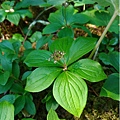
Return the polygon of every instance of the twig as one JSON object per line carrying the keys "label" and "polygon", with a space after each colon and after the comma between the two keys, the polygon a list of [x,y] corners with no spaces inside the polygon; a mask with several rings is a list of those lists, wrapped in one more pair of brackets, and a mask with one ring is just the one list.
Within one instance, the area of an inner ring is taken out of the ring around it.
{"label": "twig", "polygon": [[85,3],[83,6],[83,11],[85,11]]}
{"label": "twig", "polygon": [[23,31],[20,26],[21,25],[18,26],[23,36],[25,37],[25,35]]}
{"label": "twig", "polygon": [[99,96],[94,89],[90,86],[89,86],[92,90],[94,94],[98,97]]}
{"label": "twig", "polygon": [[46,11],[56,6],[53,6],[55,5],[51,6],[44,10],[39,14],[38,15],[35,20],[35,21]]}
{"label": "twig", "polygon": [[93,57],[93,60],[95,60],[98,53],[99,47],[98,47]]}

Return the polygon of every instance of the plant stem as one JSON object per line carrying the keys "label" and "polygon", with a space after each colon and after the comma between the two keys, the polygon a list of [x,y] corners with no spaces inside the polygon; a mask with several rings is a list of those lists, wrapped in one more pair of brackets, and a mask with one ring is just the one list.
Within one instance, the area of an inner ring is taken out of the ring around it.
{"label": "plant stem", "polygon": [[83,6],[83,11],[85,11],[85,3]]}
{"label": "plant stem", "polygon": [[91,59],[97,49],[100,45],[100,44],[102,41],[108,30],[112,24],[116,17],[118,13],[118,11],[115,11],[109,22],[101,36],[98,41],[96,45],[91,53],[89,57]]}

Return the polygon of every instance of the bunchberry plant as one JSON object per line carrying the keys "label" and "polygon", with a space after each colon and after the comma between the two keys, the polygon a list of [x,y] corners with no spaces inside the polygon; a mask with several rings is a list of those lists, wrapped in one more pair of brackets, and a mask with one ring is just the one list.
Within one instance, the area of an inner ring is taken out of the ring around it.
{"label": "bunchberry plant", "polygon": [[53,95],[56,101],[65,109],[74,115],[78,117],[80,116],[86,104],[88,91],[87,86],[84,80],[85,79],[91,82],[97,82],[105,79],[106,77],[105,73],[103,72],[102,68],[98,62],[88,59],[79,59],[82,57],[87,53],[93,49],[96,42],[96,38],[84,37],[80,37],[75,40],[71,38],[67,37],[63,37],[65,38],[60,38],[56,40],[50,45],[49,50],[50,51],[42,50],[35,50],[30,53],[26,58],[24,62],[27,66],[32,67],[38,67],[28,76],[26,85],[25,90],[31,92],[38,92],[42,91],[47,88],[51,85],[53,85]]}

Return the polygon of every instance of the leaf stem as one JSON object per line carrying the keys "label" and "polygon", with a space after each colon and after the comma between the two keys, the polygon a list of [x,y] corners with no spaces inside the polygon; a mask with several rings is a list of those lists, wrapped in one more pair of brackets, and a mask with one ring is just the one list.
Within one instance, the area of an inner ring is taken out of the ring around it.
{"label": "leaf stem", "polygon": [[100,44],[102,41],[108,30],[112,24],[116,17],[118,13],[118,11],[115,11],[109,22],[101,36],[98,41],[96,45],[91,53],[89,57],[91,59],[97,49],[100,45]]}

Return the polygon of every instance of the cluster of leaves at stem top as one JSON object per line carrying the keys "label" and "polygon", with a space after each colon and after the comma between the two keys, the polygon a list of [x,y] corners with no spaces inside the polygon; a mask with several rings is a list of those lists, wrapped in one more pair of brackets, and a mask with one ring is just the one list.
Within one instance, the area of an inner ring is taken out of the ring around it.
{"label": "cluster of leaves at stem top", "polygon": [[[74,115],[79,117],[81,114],[86,104],[88,91],[87,86],[84,80],[82,79],[85,79],[91,82],[97,82],[102,80],[106,78],[106,76],[102,69],[102,68],[99,63],[89,59],[79,59],[94,48],[96,42],[96,38],[84,37],[80,37],[75,40],[72,40],[74,39],[67,37],[63,37],[65,38],[60,38],[56,40],[50,45],[49,50],[50,51],[40,50],[35,50],[31,52],[28,55],[24,61],[27,66],[32,67],[38,67],[28,76],[26,85],[25,90],[31,92],[39,92],[47,88],[53,83],[53,94],[56,101],[65,109]],[[56,50],[65,53],[62,57],[55,62],[55,60],[52,56]]]}

